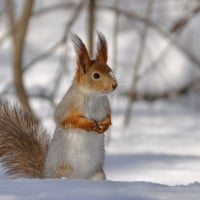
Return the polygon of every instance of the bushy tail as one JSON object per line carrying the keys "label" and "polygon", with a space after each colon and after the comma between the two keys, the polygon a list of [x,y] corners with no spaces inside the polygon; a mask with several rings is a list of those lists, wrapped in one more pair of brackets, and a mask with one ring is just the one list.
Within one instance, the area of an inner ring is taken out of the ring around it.
{"label": "bushy tail", "polygon": [[12,106],[6,101],[0,99],[0,162],[5,169],[6,173],[15,177],[43,178],[43,172],[46,156],[48,149],[50,139],[43,128],[39,125],[38,121],[31,116],[31,115],[24,112],[17,106]]}

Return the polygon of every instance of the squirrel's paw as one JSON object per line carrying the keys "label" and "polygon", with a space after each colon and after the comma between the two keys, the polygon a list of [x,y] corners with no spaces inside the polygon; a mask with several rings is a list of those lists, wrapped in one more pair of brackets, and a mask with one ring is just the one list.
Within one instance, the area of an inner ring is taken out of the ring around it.
{"label": "squirrel's paw", "polygon": [[104,133],[106,131],[108,131],[106,130],[110,127],[111,123],[111,119],[109,114],[102,122],[98,122],[97,124],[98,128],[98,131],[96,132],[100,133]]}
{"label": "squirrel's paw", "polygon": [[102,122],[98,123],[97,122],[98,127],[98,131],[96,132],[100,133],[103,133],[108,129],[110,125],[106,124]]}
{"label": "squirrel's paw", "polygon": [[92,120],[90,120],[90,126],[88,131],[97,131],[98,127],[96,122]]}

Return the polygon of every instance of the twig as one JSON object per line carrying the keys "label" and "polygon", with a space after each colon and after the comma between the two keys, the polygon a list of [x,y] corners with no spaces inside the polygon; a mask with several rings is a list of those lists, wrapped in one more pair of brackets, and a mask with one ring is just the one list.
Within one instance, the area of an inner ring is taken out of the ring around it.
{"label": "twig", "polygon": [[177,21],[175,23],[171,28],[170,31],[171,32],[173,33],[178,31],[184,28],[194,16],[200,12],[200,5],[196,7],[189,16],[185,16],[180,19]]}
{"label": "twig", "polygon": [[[171,34],[163,30],[157,25],[151,21],[149,20],[147,20],[146,23],[148,23],[148,26],[157,32],[158,34],[172,42],[173,44],[180,52],[184,54],[184,56],[188,58],[188,59],[194,63],[199,67],[200,67],[200,60],[196,58],[196,57],[186,50],[180,46]],[[145,23],[145,20],[146,19],[138,15],[132,11],[128,11],[120,8],[116,8],[112,6],[104,5],[98,5],[99,10],[100,9],[104,9],[111,10],[114,12],[117,10],[120,14],[125,16],[128,20],[136,20],[140,22]]]}
{"label": "twig", "polygon": [[6,32],[0,39],[0,44],[1,46],[6,39],[7,38],[10,36],[12,31],[10,31],[10,30]]}
{"label": "twig", "polygon": [[[200,78],[197,79],[188,84],[186,84],[188,85],[177,90],[166,92],[165,92],[161,94],[149,94],[137,95],[135,101],[139,101],[143,100],[149,102],[158,101],[156,100],[163,99],[172,99],[172,98],[188,94],[188,93],[198,85],[199,85],[200,81]],[[132,94],[126,93],[125,94],[126,96],[130,96]]]}
{"label": "twig", "polygon": [[[79,1],[81,2],[77,5],[76,3],[76,7],[73,16],[71,18],[67,23],[65,27],[65,29],[62,38],[58,41],[45,52],[39,56],[28,63],[23,69],[23,73],[30,69],[32,66],[41,60],[44,59],[49,56],[61,45],[66,43],[68,34],[70,31],[75,21],[78,17],[82,8],[84,5],[84,1]],[[57,90],[57,88],[59,84],[60,78],[58,76],[58,79],[59,81],[56,81],[56,83],[53,89],[52,93],[49,98],[55,99],[54,98],[55,94]],[[9,88],[13,85],[13,81],[12,81],[8,83],[7,84],[5,88],[5,89],[1,92],[5,94],[8,89]]]}
{"label": "twig", "polygon": [[[38,17],[44,14],[47,14],[54,11],[59,10],[64,10],[76,8],[77,3],[61,3],[63,4],[51,5],[49,6],[38,10],[31,13],[31,17]],[[14,30],[9,30],[1,37],[0,38],[0,46],[10,35],[11,37],[11,35]]]}
{"label": "twig", "polygon": [[134,64],[134,71],[133,78],[131,86],[132,86],[130,90],[130,95],[127,107],[125,112],[125,116],[124,123],[126,125],[129,123],[132,109],[132,102],[135,101],[137,92],[136,89],[137,89],[138,77],[139,68],[140,68],[143,59],[145,48],[146,42],[148,30],[148,24],[147,19],[149,19],[152,11],[152,6],[154,2],[154,0],[150,0],[148,4],[146,14],[146,20],[144,24],[144,27],[141,34],[140,45],[138,52],[138,55],[135,63]]}
{"label": "twig", "polygon": [[164,50],[160,52],[160,54],[157,59],[153,60],[153,63],[152,61],[148,67],[146,67],[146,68],[142,73],[138,75],[138,79],[139,79],[141,80],[145,75],[150,73],[153,69],[156,69],[156,67],[160,66],[158,65],[159,63],[167,53],[172,47],[171,44],[172,46],[172,42],[170,41],[168,41],[168,43]]}
{"label": "twig", "polygon": [[[112,68],[115,74],[117,74],[118,60],[118,42],[119,26],[119,21],[120,15],[116,10],[115,15],[115,17],[113,33],[113,55],[112,64]],[[111,135],[112,137],[111,132],[113,130],[109,129],[108,132],[108,134],[106,136],[106,145],[108,145],[109,144],[111,140]],[[118,7],[119,3],[119,0],[115,0],[115,7]],[[111,95],[111,105],[113,101],[113,98]]]}
{"label": "twig", "polygon": [[[69,32],[70,32],[72,27],[76,20],[77,20],[82,8],[84,5],[84,1],[79,1],[81,2],[77,5],[71,18],[67,23],[65,27],[64,33],[62,38],[61,40],[61,44],[66,45],[68,38]],[[55,78],[55,82],[52,92],[52,94],[50,95],[52,99],[54,99],[56,95],[56,93],[58,90],[58,86],[59,86],[61,81],[61,77],[63,74],[64,68],[67,66],[62,65],[61,68],[60,72],[58,74]]]}
{"label": "twig", "polygon": [[88,19],[87,23],[88,35],[88,43],[89,55],[92,56],[93,56],[94,49],[93,48],[94,34],[95,18],[95,9],[96,5],[95,4],[95,0],[89,0],[88,3]]}
{"label": "twig", "polygon": [[24,72],[39,61],[43,59],[44,59],[52,54],[59,46],[67,41],[67,38],[70,31],[72,27],[72,26],[79,15],[82,7],[83,7],[84,3],[84,1],[81,1],[76,7],[74,11],[74,13],[70,19],[67,23],[65,27],[64,33],[60,40],[58,41],[53,45],[45,52],[31,61],[25,66],[23,70]]}
{"label": "twig", "polygon": [[[115,17],[114,27],[113,34],[113,58],[112,62],[113,70],[115,73],[116,74],[117,74],[118,58],[118,42],[119,26],[119,22],[120,14],[116,8]],[[115,7],[118,7],[119,1],[120,0],[115,0]]]}
{"label": "twig", "polygon": [[65,58],[65,62],[62,62],[62,57],[66,57],[67,52],[66,51],[66,44],[67,46],[66,42],[64,45],[63,43],[65,50],[63,52],[64,55],[61,55],[60,58],[60,67],[58,69],[53,82],[54,83],[52,91],[50,95],[50,100],[51,98],[53,102],[55,100],[53,99],[57,96],[58,88],[62,79],[62,77],[65,71],[65,69],[67,66],[67,61]]}
{"label": "twig", "polygon": [[47,13],[52,12],[58,10],[64,10],[71,9],[75,9],[77,5],[77,3],[73,3],[69,2],[70,3],[62,3],[55,5],[51,5],[44,8],[42,8],[33,12],[32,15],[34,17],[38,17],[44,14],[49,14]]}
{"label": "twig", "polygon": [[19,100],[21,104],[24,109],[25,110],[30,113],[34,116],[34,115],[28,101],[28,97],[25,90],[23,81],[22,72],[22,67],[23,63],[22,59],[25,40],[27,30],[29,21],[31,15],[31,11],[33,6],[34,0],[28,0],[24,2],[24,7],[23,5],[22,13],[18,22],[16,24],[15,20],[15,16],[13,4],[12,0],[8,0],[7,2],[7,6],[8,10],[11,30],[13,30],[12,37],[13,35],[13,50],[14,48],[13,57],[13,65],[14,79],[16,90],[17,95]]}
{"label": "twig", "polygon": [[25,72],[34,65],[38,62],[42,60],[43,59],[44,59],[52,54],[60,45],[61,44],[63,43],[63,38],[61,39],[51,46],[48,50],[32,60],[27,64],[23,67],[23,72]]}

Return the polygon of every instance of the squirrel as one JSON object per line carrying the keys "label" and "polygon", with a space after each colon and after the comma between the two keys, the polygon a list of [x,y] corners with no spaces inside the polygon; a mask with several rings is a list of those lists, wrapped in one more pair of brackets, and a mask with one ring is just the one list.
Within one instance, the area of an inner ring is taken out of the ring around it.
{"label": "squirrel", "polygon": [[108,94],[114,91],[118,85],[117,81],[112,70],[107,64],[107,42],[104,35],[98,32],[98,36],[97,51],[95,59],[91,59],[85,45],[82,41],[76,34],[72,34],[72,38],[77,58],[77,69],[71,85],[61,101],[55,109],[54,118],[56,126],[52,141],[44,129],[33,116],[25,112],[17,106],[10,105],[7,100],[0,100],[0,162],[4,168],[6,173],[16,178],[20,177],[29,178],[60,178],[64,177],[68,178],[98,180],[105,180],[106,176],[103,168],[104,164],[104,132],[111,126],[111,109],[108,97]]}

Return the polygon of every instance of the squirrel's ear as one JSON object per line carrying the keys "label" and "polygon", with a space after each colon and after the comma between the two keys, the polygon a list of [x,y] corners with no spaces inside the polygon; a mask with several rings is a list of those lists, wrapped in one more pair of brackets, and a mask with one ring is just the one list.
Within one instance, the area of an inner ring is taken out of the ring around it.
{"label": "squirrel's ear", "polygon": [[97,31],[98,37],[97,49],[96,60],[106,63],[107,63],[107,42],[104,35],[102,33],[98,32]]}
{"label": "squirrel's ear", "polygon": [[88,52],[84,44],[80,38],[75,34],[71,34],[71,38],[74,45],[75,50],[77,55],[77,63],[78,67],[81,67],[84,74],[85,73],[86,73],[91,65],[91,60],[90,60]]}

